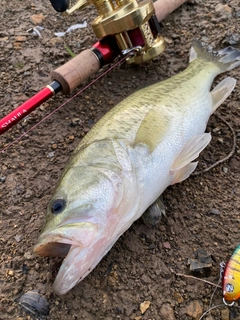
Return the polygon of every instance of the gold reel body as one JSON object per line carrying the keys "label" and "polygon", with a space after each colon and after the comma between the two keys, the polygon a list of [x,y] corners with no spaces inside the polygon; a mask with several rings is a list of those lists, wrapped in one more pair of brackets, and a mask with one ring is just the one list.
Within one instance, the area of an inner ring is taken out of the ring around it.
{"label": "gold reel body", "polygon": [[99,15],[92,23],[93,30],[97,38],[100,39],[110,35],[114,35],[119,48],[122,51],[130,49],[134,47],[139,47],[139,50],[132,56],[127,59],[127,63],[133,63],[138,64],[142,62],[147,61],[161,54],[165,48],[164,38],[160,34],[160,28],[155,13],[153,2],[149,0],[139,3],[135,0],[122,0],[114,2],[110,0],[80,0],[65,12],[69,14],[78,9],[80,9],[92,4],[96,7]]}

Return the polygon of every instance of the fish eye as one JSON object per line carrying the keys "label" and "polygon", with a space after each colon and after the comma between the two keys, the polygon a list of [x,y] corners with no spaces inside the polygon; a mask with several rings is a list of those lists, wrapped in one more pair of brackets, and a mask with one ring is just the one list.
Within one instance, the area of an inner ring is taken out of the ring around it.
{"label": "fish eye", "polygon": [[56,199],[52,201],[51,206],[51,212],[54,214],[58,214],[62,212],[65,208],[66,204],[66,201],[64,199],[60,198],[58,199]]}

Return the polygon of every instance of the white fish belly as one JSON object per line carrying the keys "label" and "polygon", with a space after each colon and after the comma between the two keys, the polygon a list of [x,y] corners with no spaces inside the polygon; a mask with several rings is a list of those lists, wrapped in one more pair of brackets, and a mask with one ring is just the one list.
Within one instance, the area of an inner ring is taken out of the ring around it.
{"label": "white fish belly", "polygon": [[210,92],[206,92],[205,97],[195,100],[187,109],[184,105],[184,112],[172,112],[172,124],[169,128],[168,133],[152,153],[149,153],[147,146],[139,145],[131,150],[131,156],[133,164],[137,173],[137,177],[139,182],[139,186],[140,200],[136,219],[157,199],[168,186],[172,184],[173,178],[171,171],[171,167],[179,153],[189,139],[197,135],[204,133],[210,116],[212,112],[212,100]]}

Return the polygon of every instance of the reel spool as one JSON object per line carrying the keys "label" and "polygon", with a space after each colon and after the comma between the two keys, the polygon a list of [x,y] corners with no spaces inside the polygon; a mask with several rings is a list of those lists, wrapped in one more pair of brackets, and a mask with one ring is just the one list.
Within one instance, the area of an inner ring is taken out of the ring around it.
{"label": "reel spool", "polygon": [[73,13],[75,10],[82,9],[87,6],[93,4],[95,7],[99,15],[91,24],[94,32],[98,39],[102,39],[106,37],[114,37],[119,50],[123,52],[131,49],[135,47],[139,47],[139,50],[132,56],[127,59],[127,63],[132,64],[130,63],[138,64],[149,60],[161,54],[165,48],[164,38],[160,34],[160,27],[155,12],[154,6],[152,0],[146,0],[140,3],[135,0],[117,0],[114,2],[111,0],[79,0],[71,7],[68,0],[50,0],[51,3],[55,10],[69,14]]}

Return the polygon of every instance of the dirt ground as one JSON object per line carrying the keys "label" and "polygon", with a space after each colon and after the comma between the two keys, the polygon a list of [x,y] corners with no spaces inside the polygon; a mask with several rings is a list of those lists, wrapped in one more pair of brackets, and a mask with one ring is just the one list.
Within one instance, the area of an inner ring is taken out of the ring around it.
{"label": "dirt ground", "polygon": [[[240,108],[240,68],[227,74],[238,80],[235,91],[211,118],[207,129],[213,134],[212,142],[201,154],[198,172],[228,155],[232,148],[234,140],[233,134],[229,127],[219,116],[229,123],[236,138],[236,147],[232,157],[206,173],[191,177],[182,183],[168,188],[163,194],[168,216],[156,228],[149,228],[139,220],[123,235],[90,275],[63,297],[56,296],[52,290],[53,281],[61,264],[61,259],[36,257],[32,251],[43,223],[47,204],[67,159],[80,140],[98,119],[118,102],[134,91],[151,83],[168,78],[184,69],[188,62],[188,53],[193,39],[197,38],[210,47],[219,49],[231,45],[240,49],[240,1],[196,1],[182,6],[161,24],[162,34],[166,37],[167,47],[163,54],[149,62],[138,66],[125,66],[117,67],[30,132],[1,155],[0,173],[0,319],[32,319],[19,304],[20,296],[29,291],[36,290],[49,302],[49,320],[66,319],[108,320],[112,319],[155,320],[174,320],[197,319],[211,306],[222,304],[222,292],[218,287],[213,296],[214,285],[201,281],[206,280],[214,284],[219,283],[220,261],[226,261],[240,241]],[[89,25],[96,15],[94,8],[90,7],[69,17],[63,17],[52,9],[49,1],[0,0],[0,75],[0,118],[22,103],[50,82],[49,72],[70,59],[66,46],[76,53],[89,47],[97,41]],[[0,137],[0,150],[38,122],[68,98],[60,94],[46,103]],[[229,308],[223,305],[203,319],[240,319],[240,309],[236,307]],[[189,259],[195,258],[200,249],[210,254],[210,266],[195,273],[190,272]],[[87,28],[75,30],[61,38],[54,37],[54,32],[66,31],[69,26],[87,20]],[[41,32],[41,38],[31,32],[35,23],[45,28]],[[145,313],[141,312],[140,305],[145,302]],[[217,77],[216,83],[223,77]]]}

